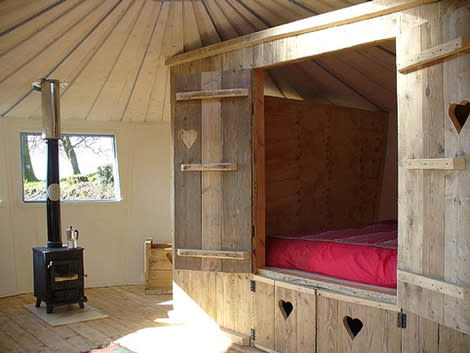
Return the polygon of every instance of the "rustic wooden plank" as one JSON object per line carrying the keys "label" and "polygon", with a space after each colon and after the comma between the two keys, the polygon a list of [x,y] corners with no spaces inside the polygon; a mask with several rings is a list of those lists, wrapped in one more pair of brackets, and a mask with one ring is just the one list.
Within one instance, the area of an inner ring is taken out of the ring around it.
{"label": "rustic wooden plank", "polygon": [[217,314],[218,324],[224,328],[235,331],[242,335],[243,340],[250,336],[250,331],[254,326],[253,322],[254,318],[253,311],[253,294],[250,290],[250,286],[251,274],[231,273],[217,273]]}
{"label": "rustic wooden plank", "polygon": [[244,97],[248,96],[248,89],[244,88],[235,88],[231,89],[227,89],[209,90],[189,92],[176,92],[176,100],[179,101],[197,99],[216,99],[221,98],[240,97]]}
{"label": "rustic wooden plank", "polygon": [[412,284],[416,286],[434,291],[448,295],[457,298],[464,300],[470,298],[470,287],[467,287],[443,281],[420,275],[409,272],[398,270],[397,273],[399,280]]}
{"label": "rustic wooden plank", "polygon": [[413,57],[408,58],[406,62],[398,65],[398,71],[405,74],[424,67],[430,65],[439,63],[446,59],[450,58],[463,53],[470,49],[470,36],[464,36],[446,42],[431,48],[422,51]]}
{"label": "rustic wooden plank", "polygon": [[317,297],[317,322],[321,323],[323,324],[317,325],[317,337],[322,337],[317,342],[317,352],[341,352],[338,346],[337,337],[344,329],[340,320],[338,312],[338,301],[322,297]]}
{"label": "rustic wooden plank", "polygon": [[[220,172],[215,172],[211,173],[203,173],[201,177],[202,205],[202,248],[209,250],[212,249],[222,249],[222,238],[224,217],[223,212],[223,191],[222,176]],[[203,100],[201,103],[201,123],[202,163],[209,163],[223,160],[223,124],[220,100]],[[221,88],[222,73],[218,72],[206,72],[201,74],[201,90],[216,90]],[[217,271],[222,270],[222,264],[220,260],[208,260],[202,259],[202,270]]]}
{"label": "rustic wooden plank", "polygon": [[342,280],[336,278],[295,270],[289,270],[270,267],[266,267],[258,270],[258,273],[263,276],[279,281],[315,288],[321,288],[356,297],[392,304],[396,304],[396,290],[392,288],[387,288],[368,285],[350,281]]}
{"label": "rustic wooden plank", "polygon": [[[198,173],[185,173],[181,171],[180,166],[185,163],[190,163],[201,160],[201,138],[199,137],[195,140],[193,145],[188,149],[185,145],[179,138],[179,131],[183,130],[187,131],[194,130],[200,136],[201,132],[201,106],[199,101],[189,101],[175,105],[175,112],[173,136],[174,152],[174,171],[175,233],[174,240],[175,244],[175,248],[202,248],[202,228],[201,224],[202,220],[201,199],[201,175]],[[191,91],[201,89],[200,73],[190,75],[176,75],[174,80],[175,90],[180,91],[186,90]],[[191,258],[184,258],[177,256],[174,260],[176,269],[200,269],[201,263],[201,259]]]}
{"label": "rustic wooden plank", "polygon": [[185,249],[177,248],[177,255],[180,256],[201,258],[212,259],[219,259],[240,260],[244,260],[249,259],[251,253],[244,251],[229,251],[221,250]]}
{"label": "rustic wooden plank", "polygon": [[309,293],[298,289],[297,294],[297,310],[296,314],[297,318],[297,324],[296,351],[304,353],[316,353],[316,348],[317,337],[316,333],[317,329],[316,296],[314,291]]}
{"label": "rustic wooden plank", "polygon": [[426,169],[447,170],[463,170],[466,166],[466,162],[465,158],[433,158],[431,159],[409,159],[405,162],[406,168],[411,169]]}
{"label": "rustic wooden plank", "polygon": [[262,70],[254,70],[252,74],[252,89],[253,93],[252,100],[253,107],[252,126],[252,157],[251,162],[253,166],[253,192],[252,196],[253,200],[252,222],[255,228],[255,232],[253,242],[253,269],[264,267],[266,260],[265,240],[266,234],[266,197],[265,136],[265,113],[263,84],[264,82]]}
{"label": "rustic wooden plank", "polygon": [[166,64],[172,66],[181,64],[230,51],[238,50],[278,39],[290,37],[323,29],[333,27],[377,17],[411,8],[428,3],[434,2],[434,0],[375,0],[377,1],[361,4],[356,6],[338,10],[268,29],[229,40],[219,44],[216,44],[187,53],[181,54],[166,60]]}
{"label": "rustic wooden plank", "polygon": [[217,172],[232,171],[236,171],[237,169],[237,164],[235,163],[202,163],[196,164],[198,163],[195,163],[191,164],[182,164],[181,167],[181,171],[186,172]]}
{"label": "rustic wooden plank", "polygon": [[[223,118],[223,141],[222,152],[224,161],[233,161],[237,163],[237,171],[233,173],[223,173],[223,218],[222,250],[242,250],[251,253],[252,243],[252,193],[251,136],[252,109],[251,74],[249,70],[237,70],[235,71],[223,71],[222,76],[222,89],[241,88],[245,89],[249,92],[249,96],[239,99],[222,99],[221,106],[221,114]],[[252,269],[251,258],[243,262],[226,261],[222,262],[224,272],[242,273],[246,272],[251,273]]]}
{"label": "rustic wooden plank", "polygon": [[[456,180],[465,180],[462,185],[467,185],[469,173],[466,169],[456,173],[442,173],[438,171],[407,170],[402,164],[400,174],[400,212],[398,269],[430,280],[412,278],[420,282],[398,281],[398,302],[404,309],[411,310],[423,317],[459,330],[465,333],[470,333],[470,326],[463,313],[469,310],[468,301],[457,298],[451,294],[456,288],[442,285],[445,290],[437,291],[432,288],[442,286],[439,281],[466,288],[469,276],[467,259],[469,255],[468,248],[462,246],[468,237],[468,207],[459,201],[467,198],[468,193]],[[455,65],[450,71],[445,70],[458,63],[468,66],[468,55],[455,57],[438,64],[398,76],[400,135],[404,142],[399,149],[400,153],[399,160],[413,159],[423,157],[440,158],[444,155],[462,157],[468,155],[468,149],[459,144],[467,140],[452,130],[446,111],[453,100],[461,101],[468,91],[468,72],[459,70]],[[435,18],[401,35],[397,40],[397,62],[405,62],[428,48],[433,48],[451,40],[468,34],[469,11],[462,5],[445,16],[439,16],[439,9],[435,10]]]}
{"label": "rustic wooden plank", "polygon": [[275,293],[274,280],[268,280],[264,279],[261,281],[257,279],[256,282],[256,292],[253,294],[254,296],[255,325],[256,329],[255,347],[258,346],[269,349],[274,350],[275,330]]}
{"label": "rustic wooden plank", "polygon": [[411,312],[406,311],[407,319],[407,326],[405,330],[402,330],[402,353],[410,353],[421,352],[438,353],[439,351],[438,343],[439,339],[439,325],[435,322],[421,317]]}
{"label": "rustic wooden plank", "polygon": [[368,299],[360,298],[331,291],[317,290],[317,295],[338,300],[355,304],[358,304],[375,308],[384,309],[390,311],[400,312],[401,308],[396,305]]}
{"label": "rustic wooden plank", "polygon": [[[445,268],[443,280],[462,285],[468,285],[470,280],[470,270],[468,265],[470,257],[470,252],[468,246],[468,231],[470,227],[470,209],[468,201],[470,194],[470,173],[468,169],[447,177],[445,189],[446,201],[446,222],[445,227],[446,241],[444,254],[445,262]],[[443,97],[445,110],[445,144],[446,154],[452,156],[467,156],[470,152],[470,133],[468,127],[461,130],[458,135],[447,114],[447,109],[450,104],[459,102],[468,96],[470,89],[470,73],[468,69],[470,65],[470,58],[468,54],[455,57],[442,63],[444,79],[443,86]],[[459,330],[467,334],[467,346],[470,333],[470,324],[468,320],[470,309],[470,301],[464,301],[451,297],[444,297],[444,325],[455,328],[460,326]],[[461,3],[451,4],[449,16],[442,17],[442,30],[444,34],[444,41],[469,34],[468,27],[470,20],[470,11]],[[452,10],[452,6],[459,6],[458,10]]]}

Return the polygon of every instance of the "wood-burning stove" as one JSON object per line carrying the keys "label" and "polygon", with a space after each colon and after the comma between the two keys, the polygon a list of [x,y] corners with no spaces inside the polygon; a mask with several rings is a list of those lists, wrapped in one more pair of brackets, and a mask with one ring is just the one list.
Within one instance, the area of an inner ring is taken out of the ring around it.
{"label": "wood-burning stove", "polygon": [[33,249],[34,281],[34,295],[36,298],[36,307],[39,307],[42,301],[46,302],[47,313],[53,312],[53,306],[78,303],[80,308],[84,308],[84,304],[87,300],[84,290],[83,248],[59,248],[37,247]]}
{"label": "wood-burning stove", "polygon": [[47,222],[48,238],[47,247],[33,247],[34,293],[36,300],[36,307],[39,307],[42,301],[46,302],[47,313],[52,313],[54,306],[68,304],[78,303],[80,308],[84,308],[84,302],[88,301],[84,293],[84,283],[83,248],[78,247],[70,248],[64,247],[61,240],[59,159],[58,144],[60,137],[60,82],[56,80],[43,78],[33,84],[33,87],[41,92],[43,116],[43,136],[47,143],[47,187],[46,191],[47,201]]}

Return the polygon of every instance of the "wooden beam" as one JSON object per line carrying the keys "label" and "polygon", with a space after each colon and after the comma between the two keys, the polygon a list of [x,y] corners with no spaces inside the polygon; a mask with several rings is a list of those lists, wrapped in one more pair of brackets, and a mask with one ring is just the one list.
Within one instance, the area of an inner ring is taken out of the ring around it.
{"label": "wooden beam", "polygon": [[190,257],[213,259],[238,260],[244,261],[250,259],[250,253],[247,251],[238,251],[216,250],[212,250],[190,249],[177,249],[177,256]]}
{"label": "wooden beam", "polygon": [[201,99],[216,99],[223,98],[240,97],[244,97],[248,96],[248,89],[242,89],[230,89],[208,90],[203,91],[183,92],[176,92],[176,101],[194,100]]}
{"label": "wooden beam", "polygon": [[409,272],[398,270],[397,275],[398,281],[405,282],[416,286],[422,288],[437,292],[454,297],[460,299],[465,300],[470,298],[470,288],[432,278],[419,275]]}
{"label": "wooden beam", "polygon": [[411,72],[429,65],[432,65],[440,62],[445,59],[458,55],[469,50],[470,48],[470,36],[463,36],[441,44],[423,51],[410,58],[407,62],[401,65],[398,65],[398,72],[405,74]]}
{"label": "wooden beam", "polygon": [[257,32],[205,47],[186,53],[180,54],[166,60],[165,63],[170,66],[177,65],[224,53],[287,37],[292,37],[298,35],[323,29],[360,21],[377,17],[401,11],[429,3],[435,2],[438,0],[376,0],[374,1],[361,4],[330,12],[289,23]]}
{"label": "wooden beam", "polygon": [[434,158],[430,159],[408,159],[406,162],[406,169],[422,169],[445,170],[463,170],[466,166],[466,162],[465,158]]}
{"label": "wooden beam", "polygon": [[181,171],[186,172],[215,172],[232,171],[236,171],[237,169],[237,164],[235,163],[203,163],[199,164],[181,164]]}

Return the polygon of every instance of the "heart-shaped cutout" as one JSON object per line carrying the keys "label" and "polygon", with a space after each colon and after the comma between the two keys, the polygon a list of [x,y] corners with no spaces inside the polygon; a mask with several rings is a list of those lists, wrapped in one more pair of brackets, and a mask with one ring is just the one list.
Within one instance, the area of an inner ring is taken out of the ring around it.
{"label": "heart-shaped cutout", "polygon": [[352,340],[357,336],[363,327],[363,324],[361,320],[357,318],[353,318],[349,316],[345,316],[343,319],[343,323],[348,333]]}
{"label": "heart-shaped cutout", "polygon": [[458,104],[450,104],[448,113],[450,118],[458,133],[460,133],[470,114],[470,101],[468,100],[464,100]]}
{"label": "heart-shaped cutout", "polygon": [[198,134],[197,130],[192,129],[190,130],[179,130],[177,134],[177,135],[179,139],[188,150],[190,149],[197,139],[198,135]]}
{"label": "heart-shaped cutout", "polygon": [[280,300],[279,303],[279,307],[285,319],[286,319],[289,317],[293,310],[293,305],[292,303],[288,301]]}

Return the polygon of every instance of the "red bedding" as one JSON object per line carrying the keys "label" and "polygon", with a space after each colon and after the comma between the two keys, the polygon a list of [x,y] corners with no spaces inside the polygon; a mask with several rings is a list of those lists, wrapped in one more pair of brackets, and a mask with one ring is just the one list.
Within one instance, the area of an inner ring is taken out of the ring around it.
{"label": "red bedding", "polygon": [[363,283],[387,287],[396,287],[397,257],[397,223],[393,220],[354,227],[326,229],[295,235],[267,236],[267,266],[300,270],[317,273]]}

